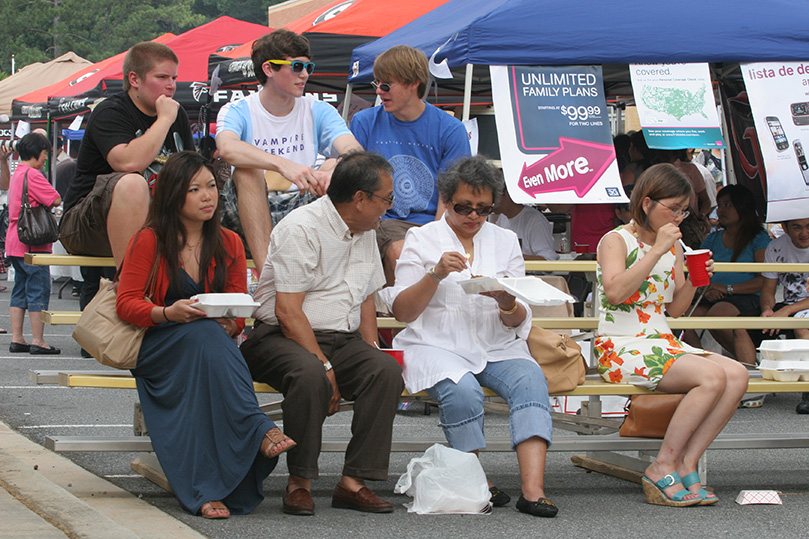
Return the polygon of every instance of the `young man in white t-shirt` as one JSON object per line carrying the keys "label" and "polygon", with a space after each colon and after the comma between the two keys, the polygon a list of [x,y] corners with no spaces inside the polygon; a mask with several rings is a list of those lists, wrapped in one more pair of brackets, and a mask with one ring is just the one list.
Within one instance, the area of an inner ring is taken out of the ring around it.
{"label": "young man in white t-shirt", "polygon": [[[809,273],[785,272],[777,273],[763,272],[764,282],[761,292],[761,316],[766,317],[809,317],[809,292],[807,288]],[[770,242],[765,254],[765,263],[809,263],[809,218],[785,221],[782,225],[786,234]],[[804,393],[796,409],[798,414],[809,414],[809,393]],[[783,287],[784,302],[780,303],[775,302],[775,292],[779,282]],[[795,337],[802,339],[809,339],[809,329],[794,329]],[[771,335],[779,330],[764,330]]]}
{"label": "young man in white t-shirt", "polygon": [[511,230],[517,234],[523,256],[527,260],[558,260],[559,256],[555,250],[553,236],[553,226],[543,214],[535,208],[515,203],[511,198],[506,189],[494,207],[494,214],[490,220],[500,227]]}
{"label": "young man in white t-shirt", "polygon": [[291,31],[279,29],[254,41],[251,58],[256,76],[262,87],[260,91],[240,101],[225,105],[218,114],[216,141],[222,159],[234,167],[233,179],[238,195],[238,212],[245,239],[258,268],[262,267],[267,254],[272,224],[266,193],[265,171],[277,172],[289,182],[278,190],[308,192],[317,196],[325,194],[336,160],[328,159],[318,169],[314,168],[319,154],[335,157],[339,154],[362,149],[334,108],[329,104],[304,95],[305,84],[314,69],[308,39]]}

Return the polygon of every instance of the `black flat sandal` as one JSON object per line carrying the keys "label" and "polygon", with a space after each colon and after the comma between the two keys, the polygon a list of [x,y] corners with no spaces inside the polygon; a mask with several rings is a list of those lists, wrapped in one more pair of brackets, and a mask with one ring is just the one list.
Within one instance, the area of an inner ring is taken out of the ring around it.
{"label": "black flat sandal", "polygon": [[489,490],[491,494],[490,503],[495,507],[500,507],[504,506],[510,502],[511,500],[510,496],[493,485]]}
{"label": "black flat sandal", "polygon": [[528,501],[521,495],[516,504],[516,508],[521,512],[534,516],[548,518],[556,516],[558,512],[558,509],[552,501],[547,498],[541,498],[536,501]]}

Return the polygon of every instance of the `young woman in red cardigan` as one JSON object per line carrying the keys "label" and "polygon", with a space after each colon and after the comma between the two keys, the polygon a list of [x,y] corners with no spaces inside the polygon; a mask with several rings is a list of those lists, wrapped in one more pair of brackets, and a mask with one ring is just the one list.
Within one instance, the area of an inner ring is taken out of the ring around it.
{"label": "young woman in red cardigan", "polygon": [[116,310],[123,321],[150,328],[144,337],[136,366],[131,372],[136,377],[138,393],[154,450],[179,502],[187,511],[210,519],[251,512],[263,499],[262,482],[276,466],[278,455],[295,446],[259,408],[247,366],[233,338],[243,330],[244,319],[209,318],[188,299],[198,293],[225,292],[246,292],[246,260],[243,245],[236,234],[220,227],[218,207],[219,194],[211,166],[197,153],[180,151],[168,159],[159,176],[145,227],[131,239],[121,270]]}

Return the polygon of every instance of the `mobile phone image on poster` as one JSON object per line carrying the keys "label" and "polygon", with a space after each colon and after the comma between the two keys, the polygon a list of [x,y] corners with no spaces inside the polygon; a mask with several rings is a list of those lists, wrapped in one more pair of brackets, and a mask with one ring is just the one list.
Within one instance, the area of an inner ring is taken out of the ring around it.
{"label": "mobile phone image on poster", "polygon": [[495,113],[502,165],[509,193],[516,202],[524,204],[618,202],[626,200],[618,174],[600,66],[490,66]]}
{"label": "mobile phone image on poster", "polygon": [[807,202],[809,198],[809,168],[804,141],[809,141],[809,62],[768,62],[743,64],[741,68],[754,120],[766,172],[767,192],[767,220],[771,222],[809,217]]}

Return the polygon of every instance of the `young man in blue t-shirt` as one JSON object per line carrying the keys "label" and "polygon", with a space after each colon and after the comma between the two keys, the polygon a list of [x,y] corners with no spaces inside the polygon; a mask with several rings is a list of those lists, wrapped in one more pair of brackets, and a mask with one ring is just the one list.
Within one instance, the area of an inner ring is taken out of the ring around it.
{"label": "young man in blue t-shirt", "polygon": [[[293,209],[284,196],[268,201],[265,171],[277,172],[275,190],[296,194],[325,195],[336,160],[329,159],[315,170],[319,155],[333,156],[362,149],[333,106],[304,95],[305,84],[314,67],[308,39],[289,30],[279,29],[256,40],[253,45],[251,57],[256,77],[262,86],[259,92],[239,101],[225,105],[218,114],[216,141],[221,158],[234,167],[233,180],[238,197],[238,215],[232,215],[232,201],[225,202],[223,220],[230,218],[243,234],[259,272],[267,255],[272,225],[270,203],[285,206],[276,217]],[[303,203],[311,201],[313,196],[294,196],[293,200]]]}
{"label": "young man in blue t-shirt", "polygon": [[408,46],[394,46],[379,56],[374,63],[374,84],[381,106],[355,113],[350,128],[360,144],[367,150],[383,155],[394,166],[394,201],[377,232],[377,239],[388,285],[393,284],[395,263],[400,255],[406,231],[410,227],[424,224],[442,216],[443,208],[437,192],[436,182],[438,174],[459,159],[471,155],[467,132],[462,123],[454,117],[423,101],[429,77],[427,57],[421,52]]}

